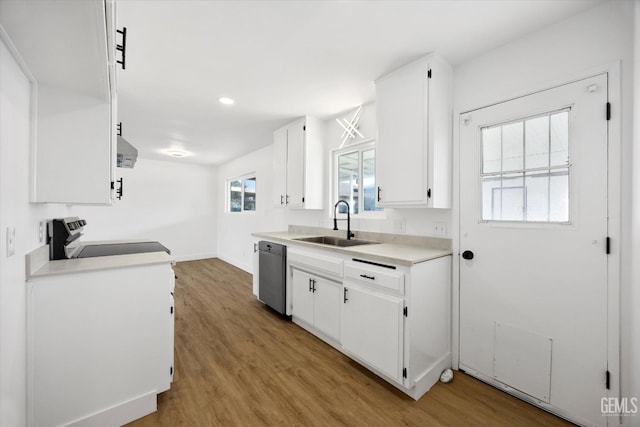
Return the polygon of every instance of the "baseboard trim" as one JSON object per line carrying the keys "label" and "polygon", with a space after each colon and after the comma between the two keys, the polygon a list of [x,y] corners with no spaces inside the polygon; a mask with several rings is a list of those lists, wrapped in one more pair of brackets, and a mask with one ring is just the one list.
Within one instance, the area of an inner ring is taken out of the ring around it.
{"label": "baseboard trim", "polygon": [[180,255],[177,255],[172,257],[176,262],[191,261],[205,259],[213,258],[217,258],[217,254],[213,252],[209,253],[193,254]]}
{"label": "baseboard trim", "polygon": [[234,266],[241,269],[250,274],[254,273],[253,272],[253,266],[242,263],[230,258],[220,255],[218,255],[217,258]]}
{"label": "baseboard trim", "polygon": [[67,424],[68,427],[97,427],[120,426],[126,424],[156,411],[157,409],[157,395],[155,390],[153,391],[93,414]]}

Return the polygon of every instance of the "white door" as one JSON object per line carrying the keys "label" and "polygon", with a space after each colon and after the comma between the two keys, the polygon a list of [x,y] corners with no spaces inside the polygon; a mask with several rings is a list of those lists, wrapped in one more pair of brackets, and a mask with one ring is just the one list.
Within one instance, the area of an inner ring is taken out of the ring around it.
{"label": "white door", "polygon": [[601,399],[608,394],[605,383],[607,372],[607,127],[606,115],[607,76],[601,75],[460,115],[460,368],[475,376],[506,389],[535,404],[585,425],[607,425],[608,418],[601,415]]}
{"label": "white door", "polygon": [[427,121],[428,79],[427,75],[428,67],[425,63],[418,63],[396,71],[390,75],[376,81],[376,99],[377,117],[376,178],[378,187],[377,206],[391,206],[399,204],[420,204],[425,202],[427,189],[425,165],[427,164],[426,125]]}
{"label": "white door", "polygon": [[295,268],[292,271],[292,315],[310,325],[314,325],[314,300],[312,276]]}
{"label": "white door", "polygon": [[318,277],[314,277],[315,283],[313,283],[314,295],[314,323],[315,327],[334,339],[339,340],[340,334],[340,327],[339,322],[340,318],[341,288],[340,284],[335,282],[324,279]]}
{"label": "white door", "polygon": [[288,143],[287,148],[287,206],[292,207],[303,207],[304,187],[304,158],[305,154],[304,150],[305,136],[305,120],[302,119],[287,127],[287,138]]}
{"label": "white door", "polygon": [[344,350],[348,353],[368,364],[399,383],[402,383],[403,343],[403,299],[365,289],[353,284],[345,283],[341,316],[341,339]]}

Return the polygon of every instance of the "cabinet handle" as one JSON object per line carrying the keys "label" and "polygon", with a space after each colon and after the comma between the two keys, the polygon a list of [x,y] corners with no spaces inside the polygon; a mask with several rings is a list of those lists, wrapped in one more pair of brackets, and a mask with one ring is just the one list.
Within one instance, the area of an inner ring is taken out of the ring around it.
{"label": "cabinet handle", "polygon": [[374,276],[370,276],[363,274],[361,274],[360,277],[372,280],[375,280],[375,277]]}
{"label": "cabinet handle", "polygon": [[257,243],[254,243],[253,246],[254,250],[253,251],[255,254],[257,251]]}
{"label": "cabinet handle", "polygon": [[379,185],[377,188],[377,201],[381,201],[381,195],[380,197],[381,192],[381,188]]}
{"label": "cabinet handle", "polygon": [[288,195],[286,195],[286,204],[289,204],[289,200],[290,196]]}
{"label": "cabinet handle", "polygon": [[309,292],[312,292],[312,280],[313,279],[309,278]]}
{"label": "cabinet handle", "polygon": [[116,181],[120,184],[119,188],[116,191],[118,201],[119,200],[121,200],[123,195],[123,177]]}
{"label": "cabinet handle", "polygon": [[313,286],[312,288],[312,292],[315,293],[316,291],[316,281],[314,278],[312,281]]}
{"label": "cabinet handle", "polygon": [[348,288],[345,287],[343,290],[344,299],[344,303],[346,303],[348,301],[347,294]]}
{"label": "cabinet handle", "polygon": [[121,60],[117,60],[116,62],[121,65],[123,70],[126,68],[126,48],[127,28],[125,27],[124,26],[122,30],[116,30],[118,34],[122,35],[122,43],[116,45],[116,50],[121,52]]}

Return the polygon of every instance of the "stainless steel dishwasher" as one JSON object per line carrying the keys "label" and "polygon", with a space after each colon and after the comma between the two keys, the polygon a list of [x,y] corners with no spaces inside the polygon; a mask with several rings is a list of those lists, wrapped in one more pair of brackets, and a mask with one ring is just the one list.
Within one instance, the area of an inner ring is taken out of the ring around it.
{"label": "stainless steel dishwasher", "polygon": [[286,246],[266,241],[259,241],[259,300],[261,301],[281,314],[286,314]]}

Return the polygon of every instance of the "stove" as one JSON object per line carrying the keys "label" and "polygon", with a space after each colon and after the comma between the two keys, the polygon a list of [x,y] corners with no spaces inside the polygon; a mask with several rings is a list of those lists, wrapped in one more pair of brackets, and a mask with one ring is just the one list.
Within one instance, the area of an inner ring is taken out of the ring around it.
{"label": "stove", "polygon": [[48,239],[50,260],[55,260],[75,258],[85,258],[105,256],[119,255],[154,252],[166,252],[170,255],[170,250],[160,243],[156,241],[108,242],[102,243],[94,242],[84,245],[77,240],[82,236],[87,221],[76,217],[69,217],[65,218],[53,219],[48,222]]}

